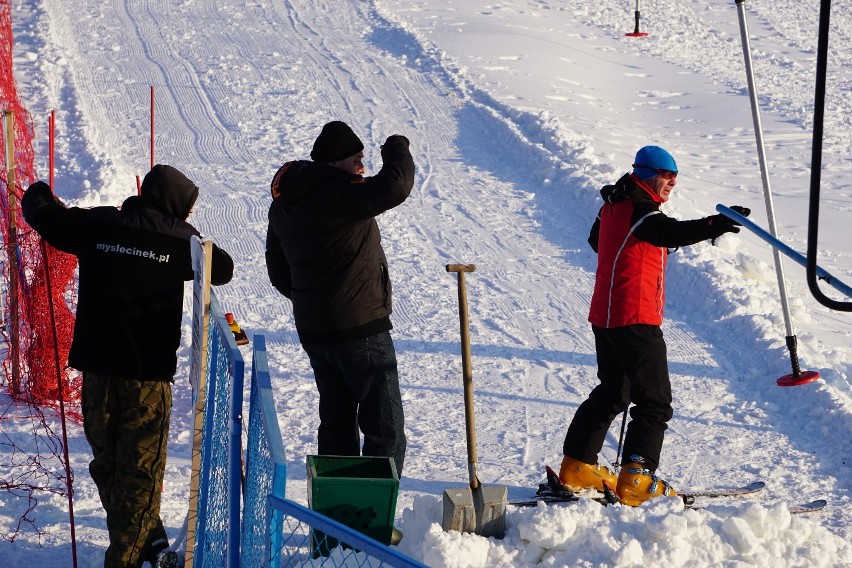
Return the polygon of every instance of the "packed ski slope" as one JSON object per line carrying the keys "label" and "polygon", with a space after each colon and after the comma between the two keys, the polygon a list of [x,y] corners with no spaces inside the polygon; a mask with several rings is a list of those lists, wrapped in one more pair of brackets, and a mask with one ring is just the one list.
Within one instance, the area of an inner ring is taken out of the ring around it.
{"label": "packed ski slope", "polygon": [[[509,535],[501,542],[440,531],[440,498],[444,489],[466,484],[467,476],[455,279],[443,269],[451,261],[477,264],[468,279],[480,473],[482,483],[508,485],[510,498],[527,497],[542,479],[545,464],[558,466],[565,429],[575,409],[597,382],[593,341],[586,319],[596,260],[585,239],[600,202],[597,189],[629,170],[635,150],[646,144],[661,144],[677,158],[681,174],[666,213],[684,219],[712,214],[717,203],[750,206],[759,225],[768,226],[734,2],[643,1],[643,40],[623,37],[633,26],[632,2],[567,3],[548,0],[460,1],[442,0],[255,0],[244,4],[204,0],[119,2],[40,0],[14,2],[15,60],[22,95],[35,120],[40,173],[47,177],[47,113],[57,110],[56,193],[76,205],[120,204],[149,166],[149,85],[155,89],[155,160],[184,170],[203,191],[190,221],[234,255],[236,279],[215,292],[250,334],[265,334],[289,463],[287,497],[306,503],[304,456],[315,452],[317,397],[309,364],[298,343],[289,304],[268,284],[263,256],[270,178],[284,160],[306,157],[323,123],[341,118],[365,141],[368,172],[380,168],[378,146],[394,132],[409,136],[417,167],[416,186],[406,204],[379,217],[395,291],[394,329],[410,444],[397,508],[403,551],[433,566],[621,565],[688,566],[852,566],[852,385],[852,314],[828,311],[810,297],[802,269],[788,260],[784,266],[802,368],[820,372],[822,381],[783,390],[774,381],[791,370],[771,249],[746,231],[679,251],[670,260],[665,326],[676,404],[659,471],[679,489],[767,481],[767,490],[747,501],[719,501],[692,512],[666,502],[633,509],[584,504],[556,509],[509,509]],[[805,251],[818,2],[781,0],[746,3],[779,235],[796,250]],[[852,218],[852,46],[852,7],[834,3],[819,264],[846,282],[852,281],[848,226]],[[188,347],[183,345],[177,382],[162,516],[173,537],[184,519],[189,476]],[[75,476],[78,552],[83,566],[99,566],[107,540],[103,514],[87,471],[89,451],[81,428],[72,428],[70,446]],[[4,566],[70,565],[69,527],[63,499],[36,510],[36,519],[50,534],[0,543]],[[823,497],[831,503],[821,515],[790,518],[784,506]],[[620,424],[615,423],[601,459],[614,460]],[[0,519],[11,521],[14,504],[4,495]]]}

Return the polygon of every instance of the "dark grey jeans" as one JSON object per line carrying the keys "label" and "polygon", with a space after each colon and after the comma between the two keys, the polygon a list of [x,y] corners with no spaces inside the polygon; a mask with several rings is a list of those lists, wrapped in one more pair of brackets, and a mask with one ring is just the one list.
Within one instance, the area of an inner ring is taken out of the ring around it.
{"label": "dark grey jeans", "polygon": [[332,345],[302,344],[310,359],[320,397],[319,410],[318,453],[322,455],[336,455],[357,456],[361,454],[359,429],[363,436],[363,456],[388,456],[394,459],[398,475],[402,473],[406,447],[404,421],[395,350],[390,333],[384,332],[354,342]]}

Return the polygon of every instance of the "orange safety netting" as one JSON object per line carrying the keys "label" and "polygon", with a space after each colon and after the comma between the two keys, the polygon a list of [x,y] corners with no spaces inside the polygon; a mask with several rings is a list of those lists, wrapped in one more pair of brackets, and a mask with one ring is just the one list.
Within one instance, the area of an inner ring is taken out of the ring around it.
{"label": "orange safety netting", "polygon": [[[67,367],[67,357],[73,332],[74,316],[71,310],[76,301],[76,259],[49,246],[27,225],[20,211],[20,200],[24,189],[35,180],[33,149],[33,129],[30,117],[18,96],[12,64],[11,6],[8,0],[0,1],[0,108],[3,112],[4,137],[2,141],[4,166],[0,172],[0,228],[3,237],[2,272],[4,278],[2,334],[7,346],[3,367],[6,378],[7,392],[14,399],[53,407],[59,399],[70,403],[79,399],[79,374]],[[11,133],[14,139],[13,149],[14,169],[11,176],[7,143]],[[12,113],[12,133],[8,132],[8,113]],[[14,182],[10,188],[10,177]]]}
{"label": "orange safety netting", "polygon": [[[61,494],[68,498],[72,529],[72,555],[76,566],[72,494],[73,472],[70,467],[67,449],[66,416],[80,422],[79,404],[81,384],[80,375],[66,366],[74,325],[73,309],[76,303],[76,258],[49,247],[24,221],[19,207],[23,190],[35,179],[32,122],[19,98],[14,75],[12,52],[11,0],[0,0],[0,110],[2,114],[3,135],[0,139],[4,159],[0,168],[0,276],[0,346],[3,371],[0,376],[0,408],[0,489],[17,498],[4,500],[4,514],[18,522],[0,528],[0,538],[13,542],[26,525],[41,535],[45,533],[37,524],[34,513],[41,493]],[[58,422],[62,427],[62,439],[54,432]]]}

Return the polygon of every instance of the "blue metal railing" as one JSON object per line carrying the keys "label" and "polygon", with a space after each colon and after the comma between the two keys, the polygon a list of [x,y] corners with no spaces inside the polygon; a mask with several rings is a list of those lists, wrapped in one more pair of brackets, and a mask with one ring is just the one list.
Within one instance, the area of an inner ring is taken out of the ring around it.
{"label": "blue metal railing", "polygon": [[[249,418],[246,451],[246,475],[241,546],[241,566],[264,566],[266,559],[270,559],[269,564],[276,566],[280,563],[277,554],[281,547],[281,512],[267,507],[267,498],[270,494],[284,499],[286,484],[286,457],[276,413],[268,367],[265,339],[264,335],[255,335],[252,342],[253,346]],[[275,531],[270,526],[280,528]]]}
{"label": "blue metal railing", "polygon": [[[338,522],[290,500],[269,496],[269,505],[272,509],[280,512],[281,526],[270,527],[270,530],[280,530],[284,536],[278,558],[281,566],[390,566],[400,568],[427,568],[425,565],[391,548]],[[321,556],[317,551],[326,550],[327,546],[324,541],[325,537],[336,539],[338,546],[329,551],[328,556]]]}
{"label": "blue metal railing", "polygon": [[241,447],[244,362],[218,300],[211,291],[210,306],[210,322],[208,342],[207,391],[204,418],[196,539],[193,566],[222,568],[239,566],[241,485]]}

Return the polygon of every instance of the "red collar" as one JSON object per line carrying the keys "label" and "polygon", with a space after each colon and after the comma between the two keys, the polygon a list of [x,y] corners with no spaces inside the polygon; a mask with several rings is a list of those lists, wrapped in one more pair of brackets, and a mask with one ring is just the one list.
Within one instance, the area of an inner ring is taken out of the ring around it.
{"label": "red collar", "polygon": [[630,176],[632,180],[652,198],[655,202],[663,204],[663,201],[659,195],[642,180],[637,177],[634,173],[631,173]]}

